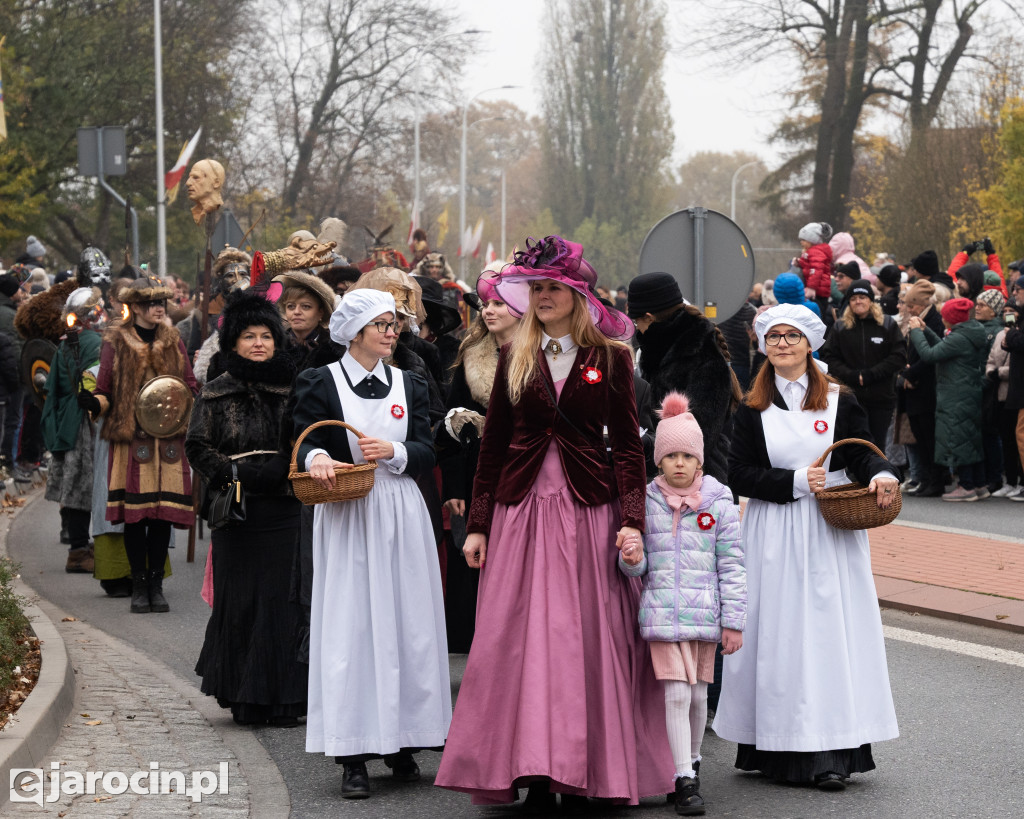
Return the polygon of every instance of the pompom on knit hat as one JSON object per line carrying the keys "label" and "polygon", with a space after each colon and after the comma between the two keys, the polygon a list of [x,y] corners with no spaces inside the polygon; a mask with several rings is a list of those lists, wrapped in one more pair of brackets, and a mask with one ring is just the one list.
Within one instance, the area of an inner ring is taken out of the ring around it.
{"label": "pompom on knit hat", "polygon": [[38,258],[43,256],[46,254],[46,250],[42,243],[33,235],[29,235],[26,241],[26,253],[33,258]]}
{"label": "pompom on knit hat", "polygon": [[807,241],[814,245],[827,243],[832,236],[833,231],[830,225],[826,223],[813,222],[807,224],[801,228],[798,234],[798,239]]}
{"label": "pompom on knit hat", "polygon": [[665,456],[677,452],[683,452],[695,456],[702,465],[704,461],[704,441],[701,429],[693,414],[689,410],[689,403],[686,395],[673,391],[666,395],[659,413],[661,419],[657,427],[654,451],[654,463],[659,463]]}
{"label": "pompom on knit hat", "polygon": [[942,318],[952,327],[953,327],[969,319],[971,310],[974,304],[970,299],[961,297],[948,300],[943,306],[941,310]]}
{"label": "pompom on knit hat", "polygon": [[275,304],[267,299],[263,293],[243,290],[232,293],[222,311],[219,332],[220,350],[229,351],[233,349],[242,333],[249,327],[264,326],[270,330],[275,343],[275,352],[283,350],[285,341],[283,324],[280,312]]}
{"label": "pompom on knit hat", "polygon": [[996,289],[986,289],[977,297],[977,303],[981,303],[987,305],[998,317],[1003,311],[1006,304],[1006,300],[1002,295],[1000,291]]}

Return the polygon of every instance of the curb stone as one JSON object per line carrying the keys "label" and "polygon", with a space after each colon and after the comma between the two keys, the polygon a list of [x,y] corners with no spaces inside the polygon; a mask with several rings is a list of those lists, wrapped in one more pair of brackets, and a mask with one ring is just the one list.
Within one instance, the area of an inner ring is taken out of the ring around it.
{"label": "curb stone", "polygon": [[[0,733],[0,808],[7,803],[9,796],[10,769],[15,768],[31,768],[39,766],[59,735],[63,724],[74,703],[75,677],[64,642],[50,618],[34,601],[23,608],[39,641],[42,658],[40,675],[32,692]],[[7,556],[6,542],[11,520],[34,502],[42,494],[37,492],[27,497],[25,506],[17,508],[13,515],[3,515],[0,521],[0,556]],[[15,581],[14,589],[17,594],[28,599],[37,599],[35,592],[20,577]]]}

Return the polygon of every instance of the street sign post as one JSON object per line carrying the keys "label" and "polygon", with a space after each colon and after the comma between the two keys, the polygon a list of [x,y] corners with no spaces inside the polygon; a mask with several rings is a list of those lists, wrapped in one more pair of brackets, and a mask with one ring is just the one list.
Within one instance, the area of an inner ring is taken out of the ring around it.
{"label": "street sign post", "polygon": [[215,257],[227,246],[234,247],[244,251],[240,244],[244,239],[245,235],[238,222],[230,210],[222,208],[211,238],[211,249]]}
{"label": "street sign post", "polygon": [[685,298],[700,309],[712,321],[717,324],[729,318],[739,310],[752,288],[755,274],[754,259],[749,241],[741,228],[724,214],[701,207],[691,207],[669,214],[652,228],[643,242],[640,254],[640,273],[667,272],[676,279]]}
{"label": "street sign post", "polygon": [[132,226],[133,264],[139,265],[139,243],[138,218],[136,210],[108,184],[104,177],[108,175],[122,176],[126,174],[127,164],[125,128],[121,126],[107,126],[96,128],[77,128],[78,167],[80,175],[95,177],[101,187],[109,193],[123,207],[128,207],[131,214]]}

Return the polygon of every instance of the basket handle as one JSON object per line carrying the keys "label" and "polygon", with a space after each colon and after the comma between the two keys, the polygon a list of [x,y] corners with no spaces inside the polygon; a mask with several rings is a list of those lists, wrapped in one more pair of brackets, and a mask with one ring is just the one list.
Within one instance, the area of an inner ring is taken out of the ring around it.
{"label": "basket handle", "polygon": [[[291,457],[290,470],[292,474],[298,473],[297,464],[297,457],[299,449],[303,441],[311,431],[317,428],[325,426],[340,426],[350,431],[359,438],[365,437],[364,434],[345,422],[331,419],[313,423],[302,432],[294,444]],[[367,463],[375,463],[375,461],[371,461]]]}
{"label": "basket handle", "polygon": [[878,455],[884,459],[885,455],[875,444],[868,440],[856,438],[847,438],[836,442],[827,448],[824,452],[811,466],[819,469],[824,463],[826,458],[832,451],[841,446],[849,444],[859,444],[868,447]]}

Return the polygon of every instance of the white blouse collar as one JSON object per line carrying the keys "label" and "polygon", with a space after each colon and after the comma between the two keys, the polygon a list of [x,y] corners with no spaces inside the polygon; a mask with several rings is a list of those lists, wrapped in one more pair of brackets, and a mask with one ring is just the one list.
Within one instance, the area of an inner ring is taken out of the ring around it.
{"label": "white blouse collar", "polygon": [[383,360],[379,360],[372,371],[368,371],[346,350],[340,362],[353,385],[365,380],[368,375],[372,374],[383,383],[387,383],[386,365]]}

